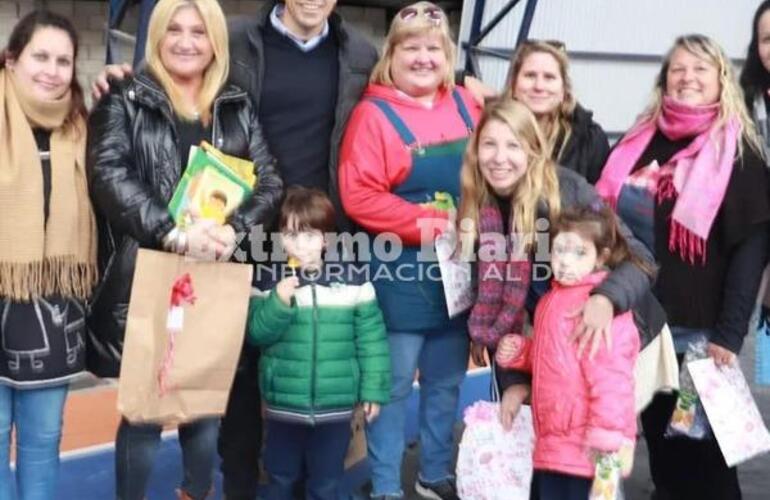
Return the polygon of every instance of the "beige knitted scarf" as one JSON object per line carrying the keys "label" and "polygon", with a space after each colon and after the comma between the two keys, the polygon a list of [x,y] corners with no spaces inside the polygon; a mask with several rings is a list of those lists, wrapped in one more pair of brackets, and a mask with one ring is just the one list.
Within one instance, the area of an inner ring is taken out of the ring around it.
{"label": "beige knitted scarf", "polygon": [[[89,198],[85,168],[86,129],[84,119],[65,127],[65,120],[71,107],[71,94],[57,101],[41,101],[30,95],[27,89],[17,83],[11,71],[4,69],[0,72],[0,296],[25,302],[32,297],[56,294],[83,299],[87,298],[97,279],[96,258],[96,225]],[[41,162],[33,133],[33,126],[50,130],[51,191],[47,224],[44,215],[44,192]]]}

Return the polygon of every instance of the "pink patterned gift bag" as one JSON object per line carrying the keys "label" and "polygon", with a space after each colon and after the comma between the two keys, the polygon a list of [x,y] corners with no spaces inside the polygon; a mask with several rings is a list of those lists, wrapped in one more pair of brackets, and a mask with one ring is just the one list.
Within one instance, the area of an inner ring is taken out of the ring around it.
{"label": "pink patterned gift bag", "polygon": [[746,461],[760,454],[770,451],[770,435],[738,363],[719,368],[714,363],[713,359],[707,358],[692,362],[687,365],[693,381],[703,405],[713,432],[719,445],[727,465],[731,467]]}
{"label": "pink patterned gift bag", "polygon": [[530,406],[522,406],[510,431],[505,431],[499,421],[499,403],[479,401],[466,409],[464,416],[465,429],[460,444],[456,470],[458,493],[463,500],[528,500],[533,469],[532,457],[534,446],[534,433]]}

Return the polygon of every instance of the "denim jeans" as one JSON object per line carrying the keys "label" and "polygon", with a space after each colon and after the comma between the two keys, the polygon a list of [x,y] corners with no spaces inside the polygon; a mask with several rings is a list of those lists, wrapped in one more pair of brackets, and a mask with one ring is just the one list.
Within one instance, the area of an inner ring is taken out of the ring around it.
{"label": "denim jeans", "polygon": [[306,494],[302,497],[311,500],[337,500],[339,495],[338,486],[344,472],[344,461],[351,437],[351,425],[349,421],[321,424],[314,426],[274,421],[266,422],[266,435],[264,455],[264,465],[269,477],[269,483],[266,489],[265,500],[293,500],[296,485],[306,473]]}
{"label": "denim jeans", "polygon": [[[115,448],[117,495],[118,500],[142,500],[145,496],[145,492],[155,458],[160,442],[162,426],[153,424],[131,424],[123,418],[118,429]],[[204,498],[212,488],[219,418],[203,418],[179,426],[179,441],[182,449],[183,469],[183,478],[181,489],[195,500]]]}
{"label": "denim jeans", "polygon": [[466,329],[427,333],[389,332],[388,338],[390,347],[392,374],[391,401],[381,409],[380,417],[367,427],[368,454],[372,473],[373,495],[402,494],[401,483],[401,466],[405,443],[405,426],[408,398],[411,393],[415,375],[419,369],[420,394],[419,425],[420,454],[419,461],[419,476],[421,480],[431,483],[452,477],[451,464],[453,453],[453,433],[459,396],[459,389],[468,366],[469,340]]}
{"label": "denim jeans", "polygon": [[[55,497],[59,468],[59,447],[61,436],[63,406],[68,392],[68,385],[37,389],[17,389],[4,385],[0,385],[0,500],[12,500],[15,483],[18,500],[48,500]],[[13,427],[16,432],[16,476],[14,481],[10,468],[10,438]]]}

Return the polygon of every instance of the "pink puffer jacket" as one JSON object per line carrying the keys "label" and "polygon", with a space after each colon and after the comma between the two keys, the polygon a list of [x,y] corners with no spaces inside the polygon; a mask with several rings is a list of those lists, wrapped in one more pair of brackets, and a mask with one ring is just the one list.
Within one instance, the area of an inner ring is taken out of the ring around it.
{"label": "pink puffer jacket", "polygon": [[616,451],[624,444],[633,444],[636,436],[636,419],[634,401],[634,368],[640,345],[638,332],[630,312],[616,316],[612,323],[612,348],[609,352],[604,342],[593,359],[589,361],[587,352],[578,359],[576,344],[568,340],[579,317],[569,317],[569,313],[577,311],[584,305],[591,292],[607,275],[603,271],[590,275],[577,285],[565,286],[553,281],[551,291],[541,298],[536,310],[533,339],[516,336],[521,346],[515,358],[500,364],[505,367],[533,371],[532,399],[536,437],[534,460],[534,469],[554,471],[584,477],[594,477],[594,466],[587,453],[589,449]]}

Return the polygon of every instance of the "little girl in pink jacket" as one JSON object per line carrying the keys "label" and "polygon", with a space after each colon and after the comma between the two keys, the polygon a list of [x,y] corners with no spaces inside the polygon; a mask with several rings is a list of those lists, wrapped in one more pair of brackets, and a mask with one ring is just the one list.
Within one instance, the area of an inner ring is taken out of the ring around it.
{"label": "little girl in pink jacket", "polygon": [[539,302],[535,313],[533,338],[512,334],[504,336],[498,345],[496,360],[501,367],[532,372],[532,404],[536,437],[534,456],[535,477],[533,486],[541,499],[587,499],[595,469],[593,457],[598,453],[615,452],[626,446],[634,447],[636,432],[633,371],[640,346],[639,336],[630,311],[616,316],[611,323],[611,346],[601,345],[594,355],[579,352],[571,336],[584,305],[594,289],[605,277],[607,268],[612,268],[624,261],[633,260],[644,269],[649,269],[631,254],[625,241],[619,233],[613,213],[607,208],[564,211],[551,230],[551,262],[554,275],[550,290]]}

